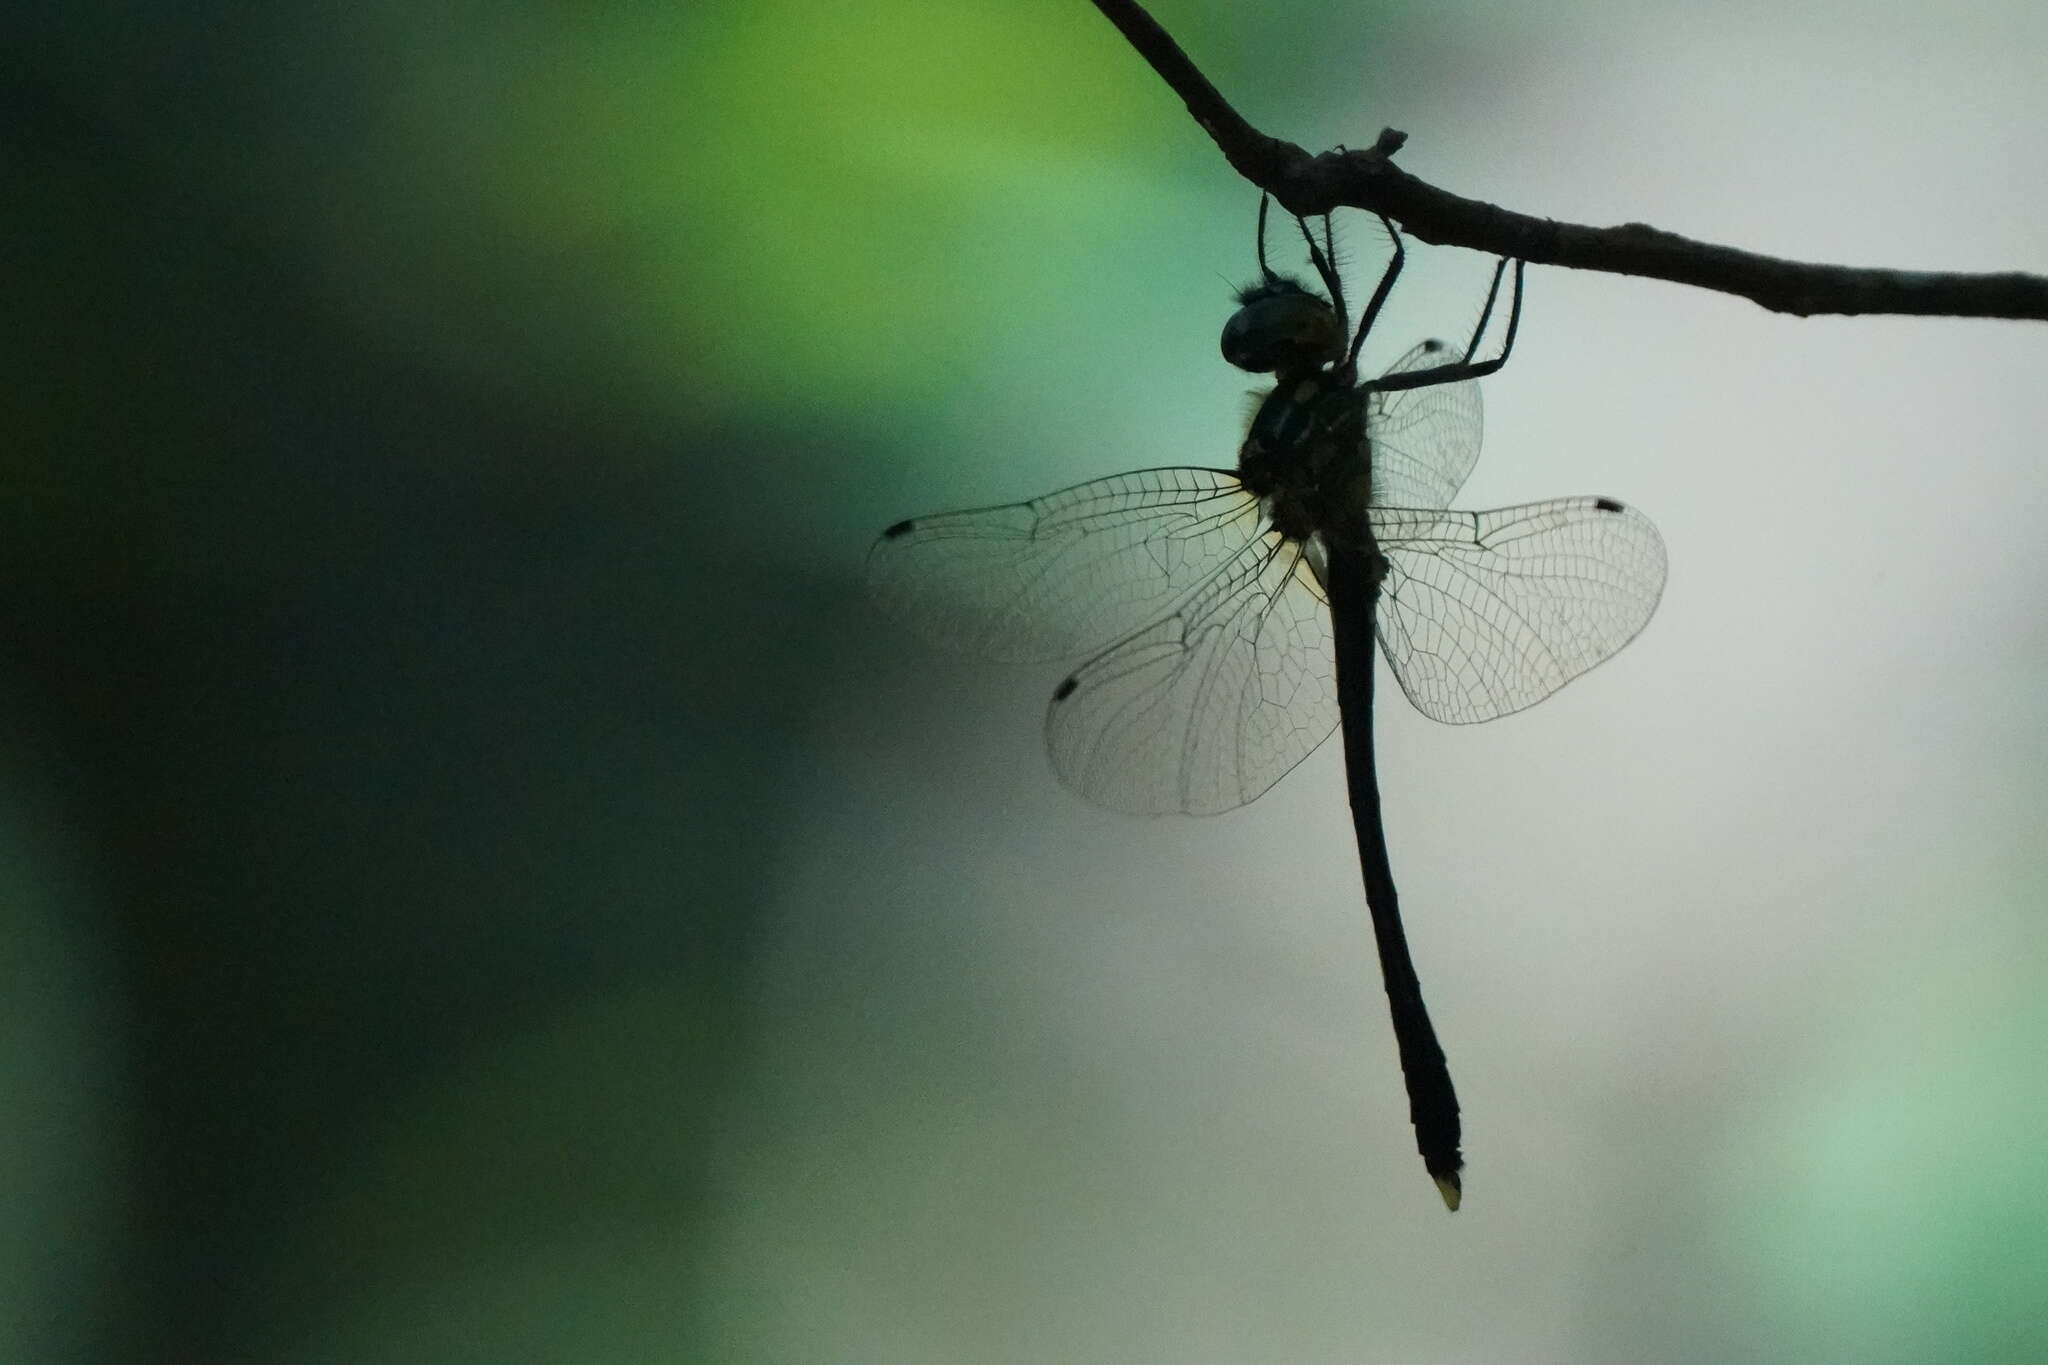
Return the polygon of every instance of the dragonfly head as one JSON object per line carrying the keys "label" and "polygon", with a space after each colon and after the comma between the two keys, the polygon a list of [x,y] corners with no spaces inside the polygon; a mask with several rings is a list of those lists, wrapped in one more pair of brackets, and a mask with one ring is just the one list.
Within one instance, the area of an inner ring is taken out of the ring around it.
{"label": "dragonfly head", "polygon": [[1221,339],[1222,356],[1235,367],[1257,373],[1294,373],[1323,366],[1342,358],[1346,341],[1331,303],[1290,277],[1269,273],[1263,281],[1237,292],[1238,309],[1225,324]]}

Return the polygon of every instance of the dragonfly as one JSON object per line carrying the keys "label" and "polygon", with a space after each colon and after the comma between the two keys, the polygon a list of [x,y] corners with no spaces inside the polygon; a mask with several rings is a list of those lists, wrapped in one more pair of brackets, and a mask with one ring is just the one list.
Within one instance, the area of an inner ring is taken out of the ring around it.
{"label": "dragonfly", "polygon": [[1521,317],[1523,262],[1516,260],[1499,354],[1479,359],[1510,260],[1498,260],[1478,322],[1464,348],[1423,340],[1376,378],[1359,379],[1358,356],[1405,263],[1401,232],[1379,214],[1393,252],[1354,328],[1350,325],[1331,223],[1294,218],[1321,289],[1267,264],[1267,198],[1260,199],[1256,281],[1238,291],[1220,346],[1230,364],[1275,380],[1258,398],[1234,468],[1151,468],[1096,479],[1027,501],[912,518],[886,528],[868,556],[869,595],[883,610],[946,648],[1005,662],[1085,659],[1054,688],[1045,717],[1045,746],[1057,776],[1086,799],[1119,812],[1217,814],[1256,799],[1340,728],[1354,833],[1418,1151],[1447,1207],[1461,1204],[1464,1166],[1458,1101],[1407,944],[1384,835],[1373,743],[1375,644],[1412,705],[1440,723],[1475,723],[1522,711],[1610,657],[1644,629],[1662,593],[1667,560],[1660,534],[1642,513],[1608,496],[1570,497],[1487,511],[1447,510],[1478,458],[1483,422],[1477,381],[1506,364]]}

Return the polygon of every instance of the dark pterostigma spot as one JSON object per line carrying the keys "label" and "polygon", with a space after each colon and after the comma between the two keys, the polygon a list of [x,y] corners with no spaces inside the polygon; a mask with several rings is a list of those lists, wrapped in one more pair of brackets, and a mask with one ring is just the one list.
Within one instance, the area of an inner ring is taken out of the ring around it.
{"label": "dark pterostigma spot", "polygon": [[914,524],[913,520],[906,519],[889,526],[882,534],[882,539],[892,539],[900,537],[910,531]]}
{"label": "dark pterostigma spot", "polygon": [[1609,512],[1620,512],[1624,510],[1623,504],[1612,499],[1602,497],[1597,499],[1595,505],[1598,510]]}
{"label": "dark pterostigma spot", "polygon": [[1056,688],[1051,699],[1055,702],[1063,701],[1075,691],[1079,680],[1074,676],[1068,676]]}

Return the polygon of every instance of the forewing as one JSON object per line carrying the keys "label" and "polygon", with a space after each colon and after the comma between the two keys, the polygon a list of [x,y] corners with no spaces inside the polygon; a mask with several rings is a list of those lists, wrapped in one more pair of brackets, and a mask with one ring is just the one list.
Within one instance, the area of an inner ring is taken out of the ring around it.
{"label": "forewing", "polygon": [[1370,520],[1389,567],[1377,615],[1380,643],[1399,682],[1417,709],[1440,722],[1465,723],[1492,719],[1530,706],[1612,655],[1644,628],[1662,592],[1667,567],[1663,542],[1648,518],[1610,498],[1579,497],[1482,512],[1373,508]]}
{"label": "forewing", "polygon": [[1138,471],[1084,483],[1026,502],[910,519],[886,530],[869,555],[867,578],[870,594],[882,609],[945,647],[998,660],[1017,662],[1071,657],[1095,651],[1164,617],[1198,585],[1235,560],[1263,531],[1258,502],[1226,471],[1176,468]]}
{"label": "forewing", "polygon": [[1268,531],[1169,616],[1121,641],[1081,667],[1057,688],[1047,716],[1047,745],[1054,767],[1067,784],[1097,804],[1125,812],[1211,814],[1235,808],[1259,796],[1325,739],[1338,723],[1333,645],[1324,598],[1299,544]]}
{"label": "forewing", "polygon": [[[1478,457],[1484,428],[1478,381],[1464,380],[1414,389],[1372,392],[1367,399],[1366,434],[1371,446],[1371,506],[1428,509],[1446,507],[1470,473]],[[1441,340],[1418,343],[1385,373],[1391,375],[1451,363],[1459,356]]]}

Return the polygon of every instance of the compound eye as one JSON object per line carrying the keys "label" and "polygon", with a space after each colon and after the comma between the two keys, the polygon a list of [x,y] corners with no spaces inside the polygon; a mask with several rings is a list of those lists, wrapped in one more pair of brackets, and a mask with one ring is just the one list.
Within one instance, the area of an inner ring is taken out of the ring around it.
{"label": "compound eye", "polygon": [[1241,298],[1242,305],[1227,322],[1221,336],[1221,350],[1225,360],[1238,368],[1257,373],[1286,373],[1320,366],[1339,357],[1342,347],[1333,310],[1325,300],[1297,289],[1278,292],[1255,291]]}

